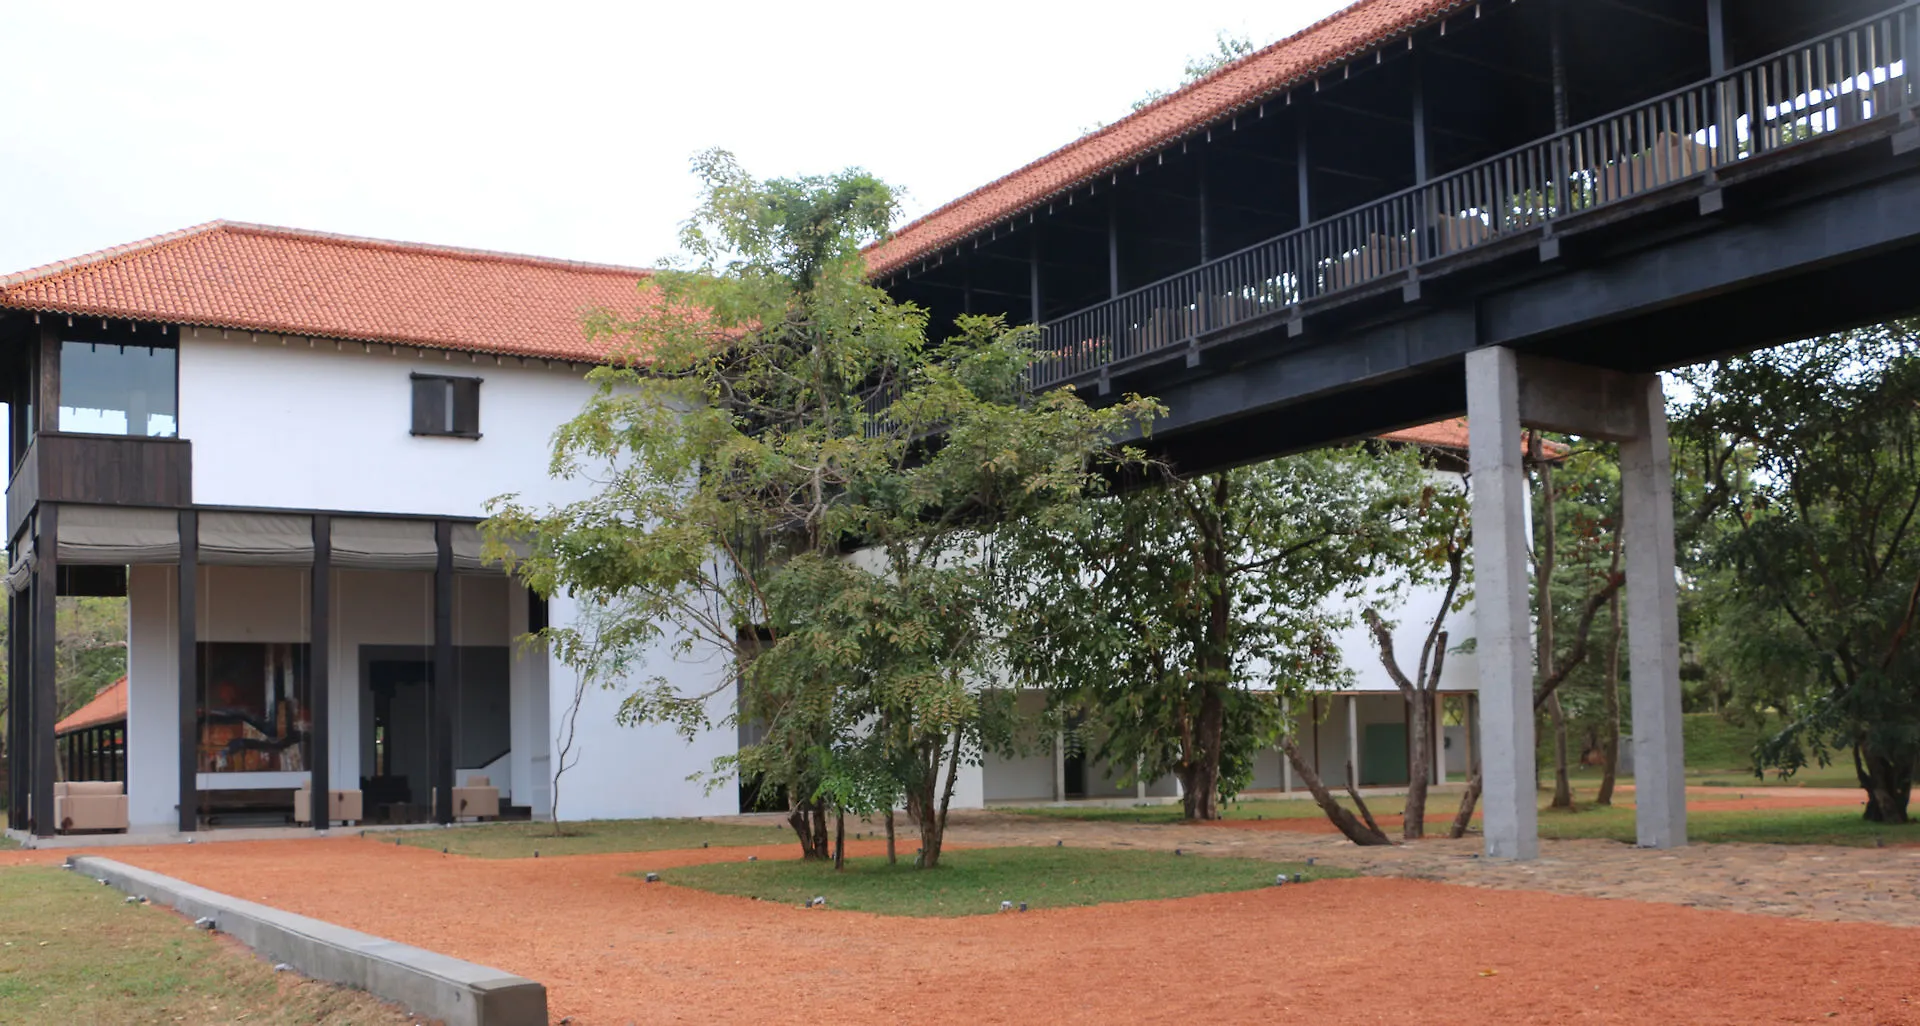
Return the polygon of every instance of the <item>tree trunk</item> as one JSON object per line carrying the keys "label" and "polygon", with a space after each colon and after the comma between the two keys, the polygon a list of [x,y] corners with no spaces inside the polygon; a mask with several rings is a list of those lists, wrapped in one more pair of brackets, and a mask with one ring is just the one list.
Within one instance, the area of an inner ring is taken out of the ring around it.
{"label": "tree trunk", "polygon": [[886,811],[885,820],[887,851],[887,861],[889,865],[897,865],[896,848],[896,835],[895,812],[891,807]]}
{"label": "tree trunk", "polygon": [[1460,808],[1448,833],[1451,839],[1458,839],[1464,836],[1470,824],[1482,787],[1482,776],[1477,767],[1462,798]]}
{"label": "tree trunk", "polygon": [[823,803],[816,801],[794,803],[787,821],[799,838],[804,860],[823,860],[829,857]]}
{"label": "tree trunk", "polygon": [[1218,799],[1220,763],[1224,724],[1224,705],[1218,684],[1203,683],[1199,709],[1193,731],[1194,743],[1180,771],[1183,788],[1183,808],[1187,820],[1217,820],[1222,818]]}
{"label": "tree trunk", "polygon": [[836,808],[835,840],[833,861],[835,872],[843,871],[845,862],[845,808]]}
{"label": "tree trunk", "polygon": [[[1619,761],[1620,729],[1619,673],[1622,632],[1619,594],[1617,590],[1609,599],[1610,635],[1607,666],[1603,681],[1603,717],[1601,747],[1603,773],[1596,804],[1610,807],[1616,783]],[[1619,540],[1616,534],[1615,544],[1617,553]]]}
{"label": "tree trunk", "polygon": [[1433,695],[1422,688],[1414,692],[1407,704],[1408,714],[1408,728],[1411,733],[1409,783],[1403,818],[1403,840],[1421,840],[1424,836],[1424,822],[1431,764],[1433,760],[1431,722]]}
{"label": "tree trunk", "polygon": [[1389,846],[1393,843],[1384,833],[1362,821],[1338,802],[1312,767],[1303,759],[1291,738],[1282,741],[1282,750],[1329,820],[1351,841],[1361,846]]}
{"label": "tree trunk", "polygon": [[1548,698],[1548,708],[1553,731],[1555,766],[1555,779],[1552,808],[1570,809],[1573,805],[1569,768],[1567,719],[1557,691]]}
{"label": "tree trunk", "polygon": [[1868,750],[1857,744],[1855,750],[1856,771],[1868,796],[1864,818],[1869,821],[1903,826],[1909,822],[1909,808],[1913,779],[1913,758],[1893,758]]}
{"label": "tree trunk", "polygon": [[[1552,474],[1552,464],[1545,458],[1543,440],[1536,430],[1528,434],[1528,453],[1539,471],[1542,505],[1541,521],[1535,526],[1540,532],[1535,563],[1536,577],[1536,689],[1540,680],[1553,671],[1555,644],[1554,634],[1553,577],[1557,553],[1556,505]],[[1556,773],[1554,805],[1561,808],[1561,782],[1565,776],[1564,718],[1559,714],[1557,694],[1550,701],[1556,733]],[[1535,756],[1535,783],[1538,787],[1538,760]],[[1567,807],[1571,804],[1570,793],[1567,797]]]}

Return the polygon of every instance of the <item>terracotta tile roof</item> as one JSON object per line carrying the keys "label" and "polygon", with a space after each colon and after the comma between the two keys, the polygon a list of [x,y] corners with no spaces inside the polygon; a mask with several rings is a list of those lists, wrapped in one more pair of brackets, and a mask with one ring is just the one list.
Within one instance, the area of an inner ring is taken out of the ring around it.
{"label": "terracotta tile roof", "polygon": [[70,715],[60,720],[55,726],[55,735],[59,736],[94,727],[127,721],[128,712],[127,689],[128,680],[124,675],[119,680],[98,692],[93,699]]}
{"label": "terracotta tile roof", "polygon": [[[1380,441],[1413,445],[1420,445],[1466,453],[1469,447],[1468,421],[1463,416],[1378,435]],[[1546,453],[1556,458],[1563,457],[1571,452],[1570,447],[1560,442],[1547,440],[1542,443]]]}
{"label": "terracotta tile roof", "polygon": [[867,252],[870,275],[888,274],[991,226],[1128,165],[1198,129],[1299,84],[1337,64],[1468,4],[1472,0],[1361,0],[1330,17],[1187,86],[1117,122],[1080,139],[1008,175],[928,213]]}
{"label": "terracotta tile roof", "polygon": [[429,245],[378,240],[235,222],[218,221],[0,278],[0,307],[540,358],[597,361],[607,356],[608,343],[588,341],[580,325],[584,311],[602,307],[629,314],[642,304],[635,289],[648,270]]}
{"label": "terracotta tile roof", "polygon": [[1468,449],[1468,421],[1461,417],[1418,426],[1380,435],[1380,440],[1392,443],[1423,445],[1439,448],[1454,449],[1464,452]]}

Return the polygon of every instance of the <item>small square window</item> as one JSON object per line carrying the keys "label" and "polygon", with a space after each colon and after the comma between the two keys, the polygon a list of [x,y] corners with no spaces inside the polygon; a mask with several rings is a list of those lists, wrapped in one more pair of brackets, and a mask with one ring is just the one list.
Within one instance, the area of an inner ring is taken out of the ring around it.
{"label": "small square window", "polygon": [[480,378],[416,374],[412,374],[412,434],[418,436],[443,436],[476,439],[480,437],[479,422],[479,408]]}

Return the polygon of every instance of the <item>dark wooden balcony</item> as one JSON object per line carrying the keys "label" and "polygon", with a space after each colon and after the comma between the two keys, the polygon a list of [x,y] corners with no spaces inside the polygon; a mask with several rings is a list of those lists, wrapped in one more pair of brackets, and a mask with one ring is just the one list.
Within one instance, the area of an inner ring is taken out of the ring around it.
{"label": "dark wooden balcony", "polygon": [[44,432],[35,437],[15,471],[6,496],[9,537],[16,535],[29,512],[40,502],[51,502],[181,508],[192,504],[191,443],[180,439]]}
{"label": "dark wooden balcony", "polygon": [[1384,293],[1416,301],[1424,284],[1516,251],[1548,258],[1563,236],[1659,205],[1698,202],[1703,211],[1713,210],[1721,183],[1784,171],[1796,164],[1795,152],[1832,149],[1850,134],[1864,137],[1910,127],[1920,100],[1920,1],[1910,3],[1632,106],[1547,136],[1416,186],[1213,260],[1045,324],[1038,344],[1044,356],[1032,371],[1035,387],[1090,382],[1168,360],[1198,361],[1208,347],[1281,328],[1298,335],[1315,312]]}

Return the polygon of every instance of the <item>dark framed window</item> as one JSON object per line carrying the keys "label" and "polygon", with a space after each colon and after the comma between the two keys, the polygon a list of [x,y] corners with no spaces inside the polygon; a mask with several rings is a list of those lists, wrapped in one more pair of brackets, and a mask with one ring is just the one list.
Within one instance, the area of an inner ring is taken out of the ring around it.
{"label": "dark framed window", "polygon": [[476,439],[480,437],[479,405],[481,378],[422,374],[411,374],[412,392],[412,434],[418,436],[442,436]]}

